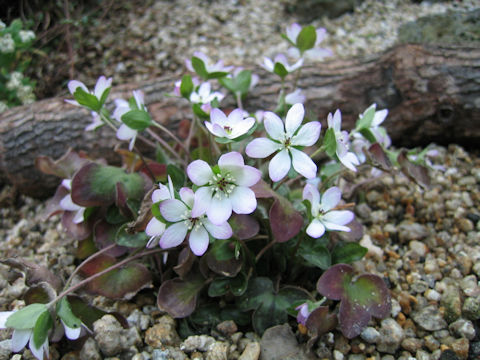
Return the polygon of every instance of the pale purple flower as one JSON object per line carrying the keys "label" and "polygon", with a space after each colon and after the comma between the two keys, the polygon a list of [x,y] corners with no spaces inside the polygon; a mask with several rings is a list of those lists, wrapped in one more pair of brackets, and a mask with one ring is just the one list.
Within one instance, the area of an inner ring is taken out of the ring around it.
{"label": "pale purple flower", "polygon": [[285,55],[281,54],[278,54],[273,60],[267,57],[264,57],[264,61],[262,65],[261,66],[268,71],[274,73],[275,63],[281,63],[285,68],[288,73],[289,73],[293,72],[299,68],[303,65],[303,59],[301,59],[296,62],[292,65],[289,64],[287,59]]}
{"label": "pale purple flower", "polygon": [[91,112],[92,118],[92,122],[88,125],[85,127],[85,131],[92,131],[100,127],[104,124],[100,116],[97,112],[93,111]]}
{"label": "pale purple flower", "polygon": [[[359,116],[360,120],[364,117],[366,112],[370,110],[371,108],[375,109],[375,113],[370,125],[369,129],[375,137],[376,141],[384,147],[387,148],[391,145],[391,140],[384,128],[380,126],[388,115],[388,109],[383,109],[376,112],[376,104],[374,103],[365,110],[364,113]],[[356,133],[354,135],[357,137],[362,134]]]}
{"label": "pale purple flower", "polygon": [[[78,87],[79,87],[87,93],[92,94],[100,101],[104,92],[111,87],[112,78],[108,78],[108,79],[104,76],[100,76],[97,81],[93,92],[89,91],[85,84],[77,80],[73,80],[69,81],[67,85],[70,92],[73,96]],[[73,105],[82,106],[75,100],[64,100]]]}
{"label": "pale purple flower", "polygon": [[316,187],[310,184],[306,184],[303,191],[303,199],[309,201],[311,205],[311,214],[313,219],[306,229],[306,233],[313,238],[319,238],[324,235],[326,230],[335,231],[343,231],[348,232],[352,230],[345,225],[349,223],[353,220],[354,216],[353,212],[346,210],[333,210],[337,206],[341,199],[341,190],[337,187],[330,188],[321,195]]}
{"label": "pale purple flower", "polygon": [[232,211],[238,214],[250,214],[256,209],[257,203],[255,195],[253,191],[250,187],[256,184],[261,178],[261,173],[258,169],[244,164],[243,156],[237,152],[230,152],[221,156],[218,161],[218,166],[214,171],[204,160],[196,160],[189,164],[187,168],[187,173],[191,181],[199,187],[195,194],[195,205],[192,209],[192,215],[196,217],[206,213],[210,221],[215,224],[221,224],[230,218]]}
{"label": "pale purple flower", "polygon": [[193,91],[190,95],[190,101],[193,103],[205,104],[209,104],[215,99],[220,102],[224,97],[225,95],[220,92],[216,91],[212,92],[211,89],[211,84],[208,82],[204,82],[199,86],[197,90]]}
{"label": "pale purple flower", "polygon": [[231,237],[233,233],[232,229],[227,221],[218,224],[214,224],[204,215],[196,216],[192,215],[192,210],[195,206],[196,201],[195,196],[192,190],[188,188],[181,188],[179,192],[181,200],[173,199],[168,199],[161,202],[160,207],[160,211],[165,220],[171,223],[166,229],[161,237],[159,244],[161,248],[170,248],[175,247],[181,244],[189,233],[189,245],[192,251],[195,255],[200,256],[206,252],[209,242],[209,235],[216,239],[227,239]]}
{"label": "pale purple flower", "polygon": [[265,115],[265,111],[263,110],[257,110],[254,115],[256,120],[259,124],[263,123],[264,115]]}
{"label": "pale purple flower", "polygon": [[241,109],[235,109],[227,117],[224,112],[216,108],[211,110],[210,117],[211,122],[205,121],[205,125],[210,132],[216,136],[231,139],[235,139],[247,133],[255,124],[255,119],[251,117],[244,118],[245,112]]}
{"label": "pale purple flower", "polygon": [[303,303],[295,308],[295,310],[298,310],[297,317],[297,322],[305,326],[306,326],[306,322],[311,312],[310,313],[308,305],[307,303]]}
{"label": "pale purple flower", "polygon": [[285,98],[285,102],[290,105],[292,105],[298,103],[304,103],[306,99],[305,95],[303,95],[302,90],[297,88],[292,92],[286,95]]}
{"label": "pale purple flower", "polygon": [[[160,237],[164,232],[166,228],[166,224],[153,216],[146,227],[145,232],[150,238],[146,246],[147,248],[151,248],[158,244]],[[162,184],[158,184],[159,188],[153,191],[151,199],[153,204],[161,202],[168,199],[175,199],[173,184],[169,175],[168,177],[168,187]]]}
{"label": "pale purple flower", "polygon": [[[209,57],[202,52],[198,51],[195,51],[193,55],[193,56],[198,58],[202,60],[205,66],[207,73],[222,72],[230,72],[233,68],[233,66],[225,66],[222,60],[217,61],[219,62],[213,63]],[[195,72],[191,62],[191,59],[187,59],[185,62],[186,66],[189,71]]]}
{"label": "pale purple flower", "polygon": [[360,164],[360,163],[357,157],[354,153],[349,151],[349,135],[347,131],[341,131],[341,113],[338,109],[333,116],[330,112],[327,118],[328,128],[333,128],[336,141],[336,154],[342,164],[352,171],[356,171],[355,166]]}
{"label": "pale purple flower", "polygon": [[[47,359],[49,358],[49,351],[48,336],[40,347],[36,347],[33,338],[33,329],[14,329],[11,340],[11,348],[12,352],[18,352],[22,350],[28,343],[31,351],[34,356],[39,360],[43,360],[45,354]],[[8,317],[16,311],[7,311],[5,312],[0,312],[0,329],[6,329],[6,324]]]}
{"label": "pale purple flower", "polygon": [[[87,207],[80,206],[74,203],[71,197],[71,192],[63,197],[60,201],[59,205],[63,210],[67,211],[76,212],[73,219],[73,223],[78,224],[84,221],[84,213]],[[63,186],[68,190],[71,191],[71,187],[72,179],[64,179],[61,184]]]}
{"label": "pale purple flower", "polygon": [[[325,28],[316,28],[316,40],[315,44],[313,48],[305,51],[303,57],[313,60],[321,60],[325,58],[333,55],[332,50],[324,48],[320,48],[320,44],[326,37],[327,32]],[[293,44],[297,44],[297,38],[300,33],[303,27],[297,23],[294,23],[286,27],[286,36]],[[288,49],[288,55],[294,58],[299,58],[302,56],[298,48],[292,47]]]}
{"label": "pale purple flower", "polygon": [[310,122],[301,126],[304,116],[304,108],[302,104],[294,104],[287,113],[285,123],[273,112],[266,112],[264,116],[264,125],[269,138],[259,138],[255,139],[248,144],[246,148],[246,153],[249,157],[256,158],[265,158],[276,152],[278,152],[271,160],[269,166],[269,176],[274,181],[278,181],[287,175],[292,165],[295,171],[307,178],[314,178],[316,175],[317,167],[310,157],[299,149],[303,147],[315,145],[320,135],[321,125],[318,121]]}
{"label": "pale purple flower", "polygon": [[[136,138],[138,134],[138,131],[129,127],[121,121],[122,116],[126,113],[132,110],[135,110],[135,108],[131,108],[129,102],[123,99],[115,99],[115,103],[116,107],[113,113],[113,117],[121,124],[117,131],[116,135],[118,139],[123,140],[130,140],[129,145],[129,150],[132,151]],[[144,95],[142,91],[138,90],[134,90],[133,94],[136,104],[138,110],[142,110],[147,111],[144,103]]]}

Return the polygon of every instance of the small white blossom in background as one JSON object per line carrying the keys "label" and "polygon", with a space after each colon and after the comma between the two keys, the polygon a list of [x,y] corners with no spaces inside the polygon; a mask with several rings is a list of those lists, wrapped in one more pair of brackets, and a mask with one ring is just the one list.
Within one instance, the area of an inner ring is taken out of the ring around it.
{"label": "small white blossom in background", "polygon": [[298,103],[304,104],[303,103],[305,102],[306,98],[301,89],[296,89],[296,90],[290,93],[285,96],[285,102],[290,105],[292,105]]}
{"label": "small white blossom in background", "polygon": [[[129,127],[123,123],[121,119],[123,115],[131,110],[133,110],[130,105],[126,100],[122,99],[115,99],[114,102],[116,107],[113,113],[113,117],[121,124],[117,131],[116,135],[118,139],[123,140],[130,140],[129,149],[131,152],[134,146],[138,131]],[[138,90],[133,90],[133,95],[138,109],[147,111],[144,102],[144,95],[142,91]]]}
{"label": "small white blossom in background", "polygon": [[[59,204],[62,209],[68,211],[75,212],[75,215],[73,219],[73,223],[78,224],[84,221],[84,213],[87,208],[80,206],[76,204],[72,201],[71,195],[70,193],[61,199]],[[61,184],[68,190],[71,191],[71,187],[72,179],[64,179]]]}
{"label": "small white blossom in background", "polygon": [[[11,340],[11,349],[13,353],[19,352],[28,344],[30,350],[35,357],[40,360],[44,359],[45,354],[47,360],[49,357],[49,351],[48,336],[40,347],[36,347],[34,343],[33,336],[33,329],[14,329]],[[4,312],[0,312],[0,329],[6,329],[6,324],[8,317],[16,311],[6,311]]]}
{"label": "small white blossom in background", "polygon": [[[202,52],[198,51],[195,51],[193,55],[193,56],[198,58],[202,60],[208,73],[219,72],[229,72],[235,67],[231,66],[225,66],[223,61],[221,60],[220,60],[215,63],[213,63],[209,57]],[[187,69],[192,72],[195,72],[191,62],[191,59],[186,59],[185,62]]]}
{"label": "small white blossom in background", "polygon": [[219,109],[212,109],[210,115],[211,122],[205,121],[205,125],[212,134],[218,137],[222,137],[230,139],[235,139],[247,133],[255,124],[255,119],[251,117],[244,118],[245,111],[241,109],[235,109],[227,116]]}
{"label": "small white blossom in background", "polygon": [[[175,96],[181,97],[180,87],[181,87],[182,80],[178,80],[174,83],[174,87],[173,94]],[[196,88],[200,83],[200,82],[199,78],[195,77],[191,77],[194,88]]]}
{"label": "small white blossom in background", "polygon": [[33,103],[35,100],[35,96],[33,92],[33,88],[29,85],[25,85],[20,87],[17,89],[17,96],[21,102],[24,105]]}
{"label": "small white blossom in background", "polygon": [[195,196],[192,190],[188,188],[181,188],[179,192],[181,200],[173,199],[168,199],[160,203],[160,211],[162,215],[170,224],[163,233],[159,241],[160,247],[165,249],[175,247],[181,244],[189,233],[189,245],[192,251],[195,255],[200,256],[206,252],[209,242],[209,234],[215,239],[229,239],[233,233],[232,229],[227,221],[217,224],[213,224],[205,215],[193,216],[191,211],[195,206]]}
{"label": "small white blossom in background", "polygon": [[25,43],[35,39],[35,34],[33,31],[29,30],[20,30],[19,33],[19,35],[21,42]]}
{"label": "small white blossom in background", "polygon": [[23,74],[19,72],[15,71],[10,74],[10,78],[6,85],[7,89],[12,90],[16,90],[22,86]]}
{"label": "small white blossom in background", "polygon": [[321,125],[318,121],[313,121],[301,126],[304,116],[305,109],[301,103],[293,105],[287,113],[285,123],[273,112],[265,112],[264,119],[264,125],[269,138],[256,138],[248,144],[245,151],[248,156],[252,158],[265,158],[276,152],[278,152],[271,160],[269,166],[269,175],[273,182],[279,181],[287,175],[292,165],[296,172],[302,175],[308,179],[316,177],[317,167],[309,156],[297,148],[314,145],[317,141],[320,135]]}
{"label": "small white blossom in background", "polygon": [[104,124],[100,116],[97,112],[93,111],[91,111],[92,118],[92,122],[88,125],[85,127],[85,131],[92,131],[100,127]]}
{"label": "small white blossom in background", "polygon": [[192,216],[197,217],[206,213],[210,222],[217,224],[221,224],[229,219],[233,211],[238,214],[250,214],[256,209],[257,203],[255,194],[250,187],[256,184],[261,179],[261,172],[257,169],[251,166],[245,165],[242,155],[237,152],[230,152],[221,156],[218,161],[218,172],[213,172],[209,164],[202,160],[196,160],[189,164],[187,168],[187,174],[190,179],[195,185],[199,186],[195,193],[195,205],[192,209]]}
{"label": "small white blossom in background", "polygon": [[190,96],[190,101],[193,103],[206,104],[210,104],[216,98],[219,103],[223,99],[225,95],[220,92],[216,91],[211,92],[211,84],[208,82],[204,82],[199,86],[197,90],[192,92]]}
{"label": "small white blossom in background", "polygon": [[291,73],[300,68],[303,64],[303,59],[301,59],[296,62],[292,65],[289,64],[287,59],[285,55],[281,54],[278,54],[273,60],[267,57],[264,57],[263,65],[262,63],[261,66],[268,71],[273,73],[275,68],[275,63],[280,63],[284,66],[285,70],[289,73]]}
{"label": "small white blossom in background", "polygon": [[[332,56],[333,52],[329,49],[319,47],[321,42],[326,38],[327,33],[325,28],[316,28],[316,39],[315,44],[313,48],[305,51],[303,55],[304,58],[312,60],[323,60],[324,58]],[[286,27],[286,36],[292,43],[296,44],[298,35],[299,35],[303,27],[297,23],[294,23]],[[288,49],[288,55],[292,57],[297,59],[302,57],[298,48],[292,47]]]}
{"label": "small white blossom in background", "polygon": [[303,193],[303,199],[309,201],[311,205],[311,214],[313,219],[306,229],[306,233],[313,238],[319,238],[324,235],[326,230],[335,231],[342,231],[349,232],[352,230],[345,225],[352,221],[354,217],[354,213],[348,210],[333,210],[337,206],[341,199],[341,190],[337,187],[330,188],[321,196],[317,188],[312,185],[307,183],[304,188]]}
{"label": "small white blossom in background", "polygon": [[[105,76],[100,76],[96,83],[95,87],[93,92],[89,91],[85,84],[77,80],[70,80],[67,85],[70,92],[73,96],[78,87],[79,87],[87,93],[93,94],[96,98],[100,101],[104,92],[111,87],[112,79],[111,77],[107,79]],[[78,106],[82,106],[75,100],[68,100],[67,98],[66,102]]]}
{"label": "small white blossom in background", "polygon": [[334,133],[336,142],[336,154],[342,164],[349,169],[356,172],[355,166],[359,166],[360,162],[356,155],[350,151],[350,146],[349,135],[347,131],[341,131],[341,113],[338,109],[333,116],[330,112],[327,118],[328,128],[334,129]]}
{"label": "small white blossom in background", "polygon": [[15,43],[11,35],[12,34],[7,33],[0,37],[0,52],[5,53],[11,53],[15,51]]}

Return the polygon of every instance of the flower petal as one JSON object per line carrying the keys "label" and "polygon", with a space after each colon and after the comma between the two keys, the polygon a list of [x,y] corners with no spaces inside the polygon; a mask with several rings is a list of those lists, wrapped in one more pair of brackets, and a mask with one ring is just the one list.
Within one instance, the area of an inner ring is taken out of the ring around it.
{"label": "flower petal", "polygon": [[162,184],[159,184],[159,189],[155,190],[152,194],[152,202],[155,203],[171,198],[170,194],[171,195],[169,190],[167,186]]}
{"label": "flower petal", "polygon": [[6,322],[9,316],[13,314],[16,311],[2,311],[4,312],[0,312],[0,329],[5,329],[6,327]]}
{"label": "flower petal", "polygon": [[218,199],[215,195],[211,201],[209,207],[206,212],[208,218],[213,224],[217,225],[221,224],[225,222],[230,218],[232,211],[232,207],[231,200],[225,196],[221,196]]}
{"label": "flower petal", "polygon": [[247,133],[252,127],[255,123],[255,120],[252,116],[241,121],[236,124],[232,124],[232,130],[230,136],[229,134],[229,138],[234,139],[239,137]]}
{"label": "flower petal", "polygon": [[321,207],[324,212],[330,211],[333,208],[340,202],[341,196],[341,190],[337,187],[331,187],[323,193],[321,200]]}
{"label": "flower petal", "polygon": [[283,149],[283,150],[276,154],[272,159],[269,164],[269,175],[272,181],[278,181],[285,177],[290,169],[291,163],[290,157],[287,150]]}
{"label": "flower petal", "polygon": [[282,148],[280,144],[266,138],[256,138],[249,143],[246,147],[245,151],[248,156],[252,158],[265,158],[269,156],[276,151]]}
{"label": "flower petal", "polygon": [[206,212],[210,206],[212,198],[212,194],[211,187],[200,187],[195,193],[194,197],[194,201],[191,214],[192,217],[198,217],[206,213]]}
{"label": "flower petal", "polygon": [[221,155],[218,161],[218,164],[220,168],[222,168],[229,165],[232,165],[236,167],[240,167],[244,165],[244,160],[242,156],[239,152],[233,151],[228,153]]}
{"label": "flower petal", "polygon": [[137,131],[128,127],[126,124],[122,124],[118,129],[116,135],[118,139],[123,140],[129,140],[135,137],[137,133]]}
{"label": "flower petal", "polygon": [[227,116],[224,113],[224,112],[217,108],[213,108],[210,114],[210,117],[212,124],[216,124],[215,123],[223,125],[225,124],[227,120]]}
{"label": "flower petal", "polygon": [[286,35],[289,40],[294,44],[296,44],[296,40],[299,33],[301,32],[302,28],[298,23],[294,23],[286,27]]}
{"label": "flower petal", "polygon": [[105,90],[111,86],[112,78],[107,79],[104,75],[100,76],[96,83],[94,90],[94,95],[100,100],[101,97]]}
{"label": "flower petal", "polygon": [[231,169],[231,172],[235,179],[235,183],[239,186],[243,186],[248,187],[255,185],[260,179],[262,174],[261,171],[251,166],[246,165],[246,166],[234,168]]}
{"label": "flower petal", "polygon": [[41,346],[37,348],[35,345],[34,340],[32,335],[29,342],[29,346],[30,350],[35,357],[40,360],[43,360],[45,354],[48,358],[48,337]]}
{"label": "flower petal", "polygon": [[186,224],[182,221],[177,223],[173,224],[166,229],[161,238],[159,243],[160,247],[164,249],[169,248],[175,247],[181,244],[184,240],[187,234],[188,229]]}
{"label": "flower petal", "polygon": [[228,123],[234,126],[239,123],[243,121],[244,117],[244,110],[239,108],[235,109],[228,115]]}
{"label": "flower petal", "polygon": [[209,238],[207,230],[202,226],[196,226],[190,233],[189,241],[189,245],[192,251],[195,255],[199,256],[203,255],[206,251],[208,247],[209,242]]}
{"label": "flower petal", "polygon": [[85,91],[87,93],[89,93],[89,91],[87,87],[81,82],[77,80],[70,80],[67,85],[70,92],[73,95],[78,87],[79,87]]}
{"label": "flower petal", "polygon": [[75,340],[78,339],[81,333],[82,327],[72,328],[68,326],[61,320],[62,323],[64,327],[66,337],[71,340]]}
{"label": "flower petal", "polygon": [[325,232],[325,227],[318,219],[314,219],[309,225],[306,230],[306,233],[310,236],[314,238],[320,238]]}
{"label": "flower petal", "polygon": [[257,204],[255,193],[250,188],[241,186],[237,186],[230,195],[231,205],[232,203],[232,209],[235,213],[240,214],[249,214],[256,210]]}
{"label": "flower petal", "polygon": [[229,223],[227,222],[217,225],[214,224],[207,218],[203,220],[203,224],[204,226],[211,235],[213,238],[223,240],[228,239],[233,235],[233,231]]}
{"label": "flower petal", "polygon": [[[352,211],[346,210],[334,210],[336,211],[331,211],[325,214],[322,218],[324,221],[326,227],[329,228],[326,224],[327,222],[330,223],[334,223],[337,225],[345,225],[351,222],[354,218],[354,214]],[[350,229],[348,230],[342,230],[345,231],[350,231]]]}
{"label": "flower petal", "polygon": [[297,103],[292,106],[287,113],[285,123],[286,134],[291,138],[295,133],[301,124],[303,120],[305,111],[304,108],[303,104],[299,103]]}
{"label": "flower petal", "polygon": [[190,209],[193,207],[194,203],[194,193],[192,189],[186,187],[182,187],[179,191],[180,198]]}
{"label": "flower petal", "polygon": [[187,170],[187,174],[191,181],[196,185],[201,186],[207,184],[214,175],[209,165],[205,161],[201,160],[196,160],[188,165]]}
{"label": "flower petal", "polygon": [[12,352],[18,352],[22,350],[26,345],[33,334],[31,329],[19,330],[21,329],[15,329],[12,336]]}
{"label": "flower petal", "polygon": [[165,230],[166,226],[166,224],[153,217],[149,222],[146,227],[145,229],[145,233],[150,236],[158,236],[162,235]]}
{"label": "flower petal", "polygon": [[188,209],[185,204],[181,201],[176,199],[169,199],[162,202],[159,207],[160,211],[162,215],[167,221],[171,222],[175,222],[183,220]]}
{"label": "flower petal", "polygon": [[303,198],[304,200],[308,200],[310,202],[311,206],[312,215],[314,216],[318,215],[319,206],[320,198],[320,194],[316,186],[307,183],[304,188],[303,193]]}
{"label": "flower petal", "polygon": [[71,196],[71,194],[68,194],[60,200],[59,205],[62,209],[69,211],[76,211],[80,209],[81,209],[81,207],[73,202]]}
{"label": "flower petal", "polygon": [[273,112],[267,111],[264,115],[264,125],[266,130],[268,134],[271,138],[279,141],[283,141],[285,137],[285,130],[284,125],[281,119]]}
{"label": "flower petal", "polygon": [[346,167],[351,170],[355,172],[357,171],[355,167],[355,165],[359,165],[360,162],[359,161],[355,154],[351,152],[347,152],[347,153],[343,155],[345,156],[339,157],[340,162]]}
{"label": "flower petal", "polygon": [[311,146],[315,144],[320,136],[321,126],[320,122],[314,121],[306,124],[301,127],[296,135],[291,138],[291,144],[295,146]]}
{"label": "flower petal", "polygon": [[303,176],[308,179],[315,177],[317,172],[317,166],[309,156],[303,152],[297,149],[291,148],[290,150],[292,157],[292,163],[293,167],[297,172]]}

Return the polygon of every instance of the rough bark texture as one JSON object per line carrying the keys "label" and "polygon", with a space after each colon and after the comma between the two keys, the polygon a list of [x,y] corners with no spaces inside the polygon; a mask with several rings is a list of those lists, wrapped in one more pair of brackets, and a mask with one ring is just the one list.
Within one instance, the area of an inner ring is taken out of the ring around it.
{"label": "rough bark texture", "polygon": [[[318,118],[324,125],[327,114],[338,108],[342,110],[343,126],[348,129],[352,127],[359,113],[375,101],[379,109],[388,108],[389,112],[385,125],[396,146],[415,146],[435,142],[443,144],[456,143],[472,147],[478,146],[480,138],[480,49],[476,47],[458,47],[403,45],[392,49],[381,56],[343,61],[334,60],[326,63],[304,68],[298,86],[303,89],[307,97],[306,107],[311,118]],[[112,149],[116,141],[110,129],[104,128],[97,132],[83,132],[91,118],[87,111],[64,103],[63,98],[54,98],[37,102],[31,105],[12,109],[0,115],[0,175],[14,184],[19,191],[38,197],[48,196],[60,180],[38,173],[33,164],[37,155],[47,155],[57,159],[70,148],[87,151],[93,157],[100,156],[112,161],[116,156]],[[140,88],[146,93],[146,103],[154,119],[176,131],[180,120],[190,118],[190,108],[185,100],[164,95],[172,91],[175,80],[180,79],[180,74],[172,74],[138,85],[132,84],[114,89],[109,99],[129,97],[131,89]],[[244,104],[251,111],[274,108],[279,88],[277,77],[271,74],[260,72],[261,81]],[[221,104],[233,108],[233,103]]]}

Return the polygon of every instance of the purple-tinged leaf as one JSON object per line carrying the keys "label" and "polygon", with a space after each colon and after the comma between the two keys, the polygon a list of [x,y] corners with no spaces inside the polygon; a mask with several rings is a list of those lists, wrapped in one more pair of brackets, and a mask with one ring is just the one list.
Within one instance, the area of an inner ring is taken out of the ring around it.
{"label": "purple-tinged leaf", "polygon": [[[151,275],[147,268],[143,265],[138,263],[130,263],[122,267],[114,269],[87,283],[85,287],[90,293],[101,295],[114,299],[130,299],[140,290],[148,285],[151,281]],[[102,271],[118,263],[113,256],[102,254],[89,261],[80,268],[80,273],[85,277],[89,277]]]}
{"label": "purple-tinged leaf", "polygon": [[348,338],[352,338],[360,334],[363,329],[368,323],[371,317],[384,318],[390,313],[391,305],[389,291],[381,278],[372,274],[359,275],[355,280],[353,276],[354,271],[351,266],[343,264],[338,264],[333,266],[322,275],[317,283],[317,289],[319,293],[330,299],[341,300],[339,314],[339,323],[343,334]]}
{"label": "purple-tinged leaf", "polygon": [[263,179],[260,179],[256,184],[251,187],[250,188],[254,191],[256,198],[270,198],[275,196],[275,192],[271,188]]}
{"label": "purple-tinged leaf", "polygon": [[66,231],[68,235],[72,237],[75,240],[83,240],[89,237],[92,233],[92,225],[91,221],[84,221],[77,224],[73,222],[76,213],[71,211],[64,211],[61,220],[62,224]]}
{"label": "purple-tinged leaf", "polygon": [[[98,249],[102,249],[116,242],[117,233],[118,233],[120,226],[107,223],[106,221],[102,219],[95,224],[94,231],[94,237],[93,237],[95,245]],[[128,251],[127,247],[119,245],[106,252],[106,254],[114,257],[118,257],[124,254]]]}
{"label": "purple-tinged leaf", "polygon": [[228,277],[234,277],[238,274],[242,267],[243,262],[242,258],[235,258],[235,246],[233,242],[226,240],[217,240],[205,256],[206,260],[206,264],[208,265],[209,269],[218,274]]}
{"label": "purple-tinged leaf", "polygon": [[44,214],[43,219],[46,220],[52,216],[62,212],[65,210],[60,206],[60,201],[67,195],[69,194],[69,190],[63,186],[61,185],[59,186],[58,186],[54,196],[47,201],[45,209],[43,213]]}
{"label": "purple-tinged leaf", "polygon": [[368,152],[367,153],[371,159],[376,165],[380,166],[383,170],[387,171],[391,170],[392,166],[392,165],[387,155],[380,144],[378,143],[374,143],[368,148]]}
{"label": "purple-tinged leaf", "polygon": [[199,293],[203,287],[205,282],[200,276],[193,276],[185,280],[177,278],[163,282],[159,289],[157,300],[158,307],[162,310],[168,312],[173,318],[183,318],[192,314],[196,307],[197,298]]}
{"label": "purple-tinged leaf", "polygon": [[308,317],[305,324],[308,330],[310,338],[307,343],[307,348],[310,350],[318,338],[318,337],[332,330],[337,326],[338,320],[336,315],[329,312],[329,308],[326,306],[320,306],[311,312]]}
{"label": "purple-tinged leaf", "polygon": [[406,150],[402,150],[396,159],[401,167],[401,171],[410,179],[420,185],[424,188],[428,188],[431,184],[430,179],[427,168],[421,165],[412,163],[408,158]]}
{"label": "purple-tinged leaf", "polygon": [[75,257],[78,259],[85,259],[91,255],[98,251],[98,249],[95,244],[92,237],[88,237],[88,238],[78,241],[77,247],[76,248]]}
{"label": "purple-tinged leaf", "polygon": [[115,204],[118,208],[119,212],[125,217],[127,218],[131,218],[133,216],[132,212],[128,206],[127,201],[128,200],[127,193],[124,183],[119,182],[115,184]]}
{"label": "purple-tinged leaf", "polygon": [[259,224],[257,220],[253,216],[249,215],[239,214],[233,214],[230,219],[229,222],[233,230],[234,236],[241,240],[249,239],[257,235],[259,231]]}
{"label": "purple-tinged leaf", "polygon": [[56,291],[60,290],[62,284],[62,280],[58,277],[46,267],[30,261],[18,258],[8,258],[10,259],[0,260],[0,262],[11,267],[19,270],[25,274],[25,283],[29,286],[44,282],[49,283]]}
{"label": "purple-tinged leaf", "polygon": [[269,212],[270,224],[274,237],[277,242],[286,242],[298,234],[302,229],[304,222],[302,215],[294,209],[293,205],[285,198],[277,196],[272,205]]}
{"label": "purple-tinged leaf", "polygon": [[71,194],[73,202],[81,206],[89,207],[92,206],[105,206],[115,202],[117,182],[124,185],[127,198],[132,199],[142,199],[144,194],[144,189],[145,183],[143,177],[136,173],[127,174],[123,169],[111,166],[105,166],[91,162],[82,167],[75,175],[72,180],[72,190]]}
{"label": "purple-tinged leaf", "polygon": [[26,306],[34,303],[40,303],[44,304],[48,303],[56,297],[57,293],[55,289],[47,282],[40,282],[40,283],[30,286],[23,296],[23,301],[24,299]]}
{"label": "purple-tinged leaf", "polygon": [[71,149],[69,149],[67,153],[57,160],[53,160],[53,159],[47,156],[38,156],[35,160],[35,167],[42,172],[49,175],[54,175],[63,179],[70,179],[77,170],[78,170],[89,161],[82,153],[78,154]]}
{"label": "purple-tinged leaf", "polygon": [[178,262],[177,264],[173,269],[177,274],[180,278],[184,278],[189,272],[196,258],[196,257],[191,251],[189,247],[184,247],[181,251],[178,257]]}

